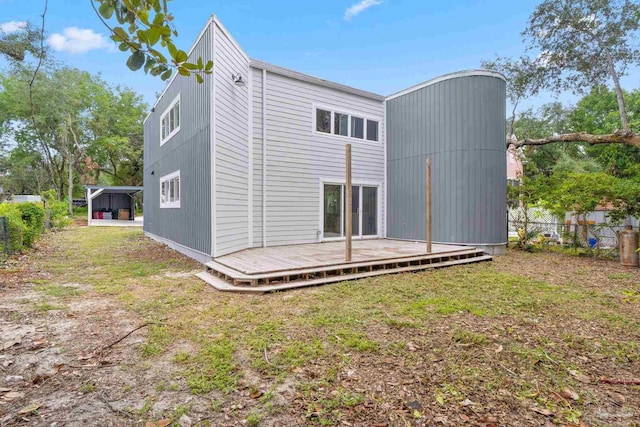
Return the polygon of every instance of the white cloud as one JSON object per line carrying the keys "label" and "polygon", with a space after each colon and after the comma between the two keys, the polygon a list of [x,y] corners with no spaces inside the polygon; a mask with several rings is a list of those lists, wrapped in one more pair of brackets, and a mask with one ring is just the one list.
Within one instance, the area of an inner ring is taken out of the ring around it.
{"label": "white cloud", "polygon": [[75,54],[80,54],[88,52],[92,50],[101,49],[108,49],[113,47],[113,44],[105,38],[102,34],[96,33],[90,29],[82,29],[75,27],[68,27],[63,30],[62,34],[58,33],[52,34],[48,39],[49,44],[55,51],[62,51]]}
{"label": "white cloud", "polygon": [[384,2],[381,0],[362,0],[359,2],[354,4],[348,8],[345,12],[344,16],[344,20],[348,21],[362,12],[371,7],[382,4]]}
{"label": "white cloud", "polygon": [[11,22],[7,22],[0,24],[0,32],[1,32],[5,34],[10,34],[25,28],[27,27],[27,22],[25,21],[9,21]]}

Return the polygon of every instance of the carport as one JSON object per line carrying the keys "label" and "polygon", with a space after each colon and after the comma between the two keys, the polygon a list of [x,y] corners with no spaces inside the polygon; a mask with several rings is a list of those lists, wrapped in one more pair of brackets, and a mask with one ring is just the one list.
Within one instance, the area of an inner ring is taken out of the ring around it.
{"label": "carport", "polygon": [[136,218],[135,214],[136,194],[143,192],[143,187],[129,186],[99,186],[86,186],[87,195],[88,217],[88,225],[101,226],[142,226],[142,217]]}

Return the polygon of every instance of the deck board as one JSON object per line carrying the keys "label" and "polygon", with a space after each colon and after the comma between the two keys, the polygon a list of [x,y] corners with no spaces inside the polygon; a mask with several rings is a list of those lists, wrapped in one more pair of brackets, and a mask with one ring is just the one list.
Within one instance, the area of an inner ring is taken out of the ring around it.
{"label": "deck board", "polygon": [[[249,249],[215,258],[216,262],[246,274],[263,274],[280,271],[315,268],[315,267],[345,264],[345,242],[326,242],[307,244],[269,247]],[[366,240],[353,240],[352,263],[357,263],[408,257],[426,255],[425,242],[414,242],[386,239],[368,239]],[[468,250],[472,248],[465,246],[434,244],[432,254],[436,254]]]}

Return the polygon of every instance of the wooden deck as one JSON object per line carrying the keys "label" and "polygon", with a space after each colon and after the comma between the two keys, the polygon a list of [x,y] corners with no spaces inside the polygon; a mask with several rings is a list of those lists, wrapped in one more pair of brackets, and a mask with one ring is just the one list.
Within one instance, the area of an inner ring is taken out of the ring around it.
{"label": "wooden deck", "polygon": [[199,277],[219,290],[239,292],[262,293],[350,280],[379,275],[422,270],[460,264],[492,260],[490,256],[473,247],[434,244],[431,253],[426,254],[425,243],[383,239],[353,241],[352,262],[345,262],[344,254],[345,242],[335,242],[282,246],[250,249],[219,257],[206,264],[208,271],[198,274]]}
{"label": "wooden deck", "polygon": [[[247,274],[256,274],[301,269],[307,269],[312,267],[345,264],[345,242],[331,242],[247,249],[242,251],[216,258],[215,262]],[[386,239],[353,240],[352,263],[376,261],[425,255],[425,244],[421,242],[414,242]],[[432,250],[432,254],[438,254],[473,249],[469,247],[434,244]]]}

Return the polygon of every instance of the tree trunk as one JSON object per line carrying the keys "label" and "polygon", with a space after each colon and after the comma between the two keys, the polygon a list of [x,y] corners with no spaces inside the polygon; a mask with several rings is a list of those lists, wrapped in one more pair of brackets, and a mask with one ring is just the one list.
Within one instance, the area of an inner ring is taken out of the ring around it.
{"label": "tree trunk", "polygon": [[622,126],[622,130],[626,132],[631,132],[628,121],[626,109],[624,102],[623,92],[620,84],[619,77],[615,69],[613,62],[609,56],[608,60],[609,70],[614,84],[621,121]]}
{"label": "tree trunk", "polygon": [[68,203],[69,215],[72,216],[73,214],[73,158],[73,153],[69,153],[68,177]]}

